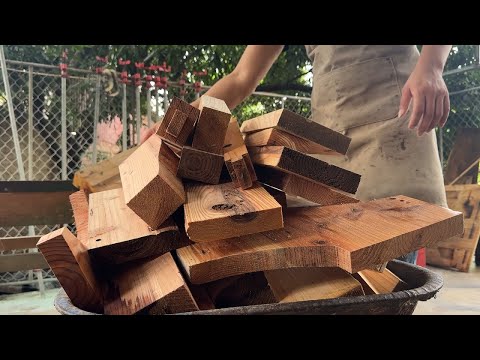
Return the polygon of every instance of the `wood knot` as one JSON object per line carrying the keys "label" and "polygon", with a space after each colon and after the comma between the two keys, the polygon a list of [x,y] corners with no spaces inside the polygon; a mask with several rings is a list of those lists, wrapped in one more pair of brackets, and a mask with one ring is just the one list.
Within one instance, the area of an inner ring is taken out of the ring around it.
{"label": "wood knot", "polygon": [[311,242],[314,244],[317,245],[325,245],[327,242],[323,240],[315,240]]}
{"label": "wood knot", "polygon": [[221,211],[233,209],[237,206],[234,204],[217,204],[212,206],[212,210],[219,211]]}

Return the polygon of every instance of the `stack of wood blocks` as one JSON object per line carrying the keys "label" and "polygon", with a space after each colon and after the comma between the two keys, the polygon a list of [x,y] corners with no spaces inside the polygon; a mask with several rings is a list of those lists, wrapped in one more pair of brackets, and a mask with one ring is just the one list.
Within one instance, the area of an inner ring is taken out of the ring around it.
{"label": "stack of wood blocks", "polygon": [[[406,284],[383,266],[389,260],[459,233],[463,230],[462,214],[403,196],[399,196],[363,203],[354,198],[361,176],[310,155],[315,154],[338,156],[346,155],[350,142],[348,137],[286,110],[280,110],[243,122],[241,129],[223,100],[202,96],[199,110],[177,98],[173,99],[156,134],[119,160],[109,159],[106,179],[100,173],[101,163],[76,175],[76,183],[82,189],[70,197],[77,230],[76,236],[64,228],[42,237],[37,245],[74,305],[85,310],[108,314],[158,314],[187,312],[225,307],[312,300],[397,291],[407,288]],[[301,197],[321,205],[315,207],[287,208],[286,194]]]}

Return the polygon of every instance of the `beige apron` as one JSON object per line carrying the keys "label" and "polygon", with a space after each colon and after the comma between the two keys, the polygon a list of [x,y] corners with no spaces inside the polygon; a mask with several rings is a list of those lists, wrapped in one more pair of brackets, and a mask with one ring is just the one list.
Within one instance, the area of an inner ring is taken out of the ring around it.
{"label": "beige apron", "polygon": [[415,45],[337,45],[333,46],[315,45],[307,45],[306,49],[313,65],[312,119],[352,138],[351,144],[346,156],[333,157],[317,156],[329,162],[363,175],[356,196],[362,201],[402,194],[443,206],[447,206],[442,174],[434,131],[419,138],[414,130],[407,129],[409,112],[401,118],[397,118],[401,94],[401,90],[418,60],[419,53]]}

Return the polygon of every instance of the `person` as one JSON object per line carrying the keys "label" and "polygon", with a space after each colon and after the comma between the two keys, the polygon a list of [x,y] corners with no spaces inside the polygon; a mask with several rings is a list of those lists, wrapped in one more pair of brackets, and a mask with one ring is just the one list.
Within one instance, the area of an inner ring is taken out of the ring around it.
{"label": "person", "polygon": [[[331,163],[362,175],[356,197],[362,201],[398,195],[405,195],[442,206],[447,207],[442,170],[438,153],[434,128],[445,126],[450,109],[448,89],[441,75],[452,45],[424,45],[420,52],[415,45],[306,45],[306,51],[313,64],[313,88],[311,98],[312,120],[344,134],[352,139],[347,155],[337,157],[315,156]],[[230,109],[234,108],[254,91],[283,50],[284,45],[249,45],[245,50],[235,69],[212,86],[205,94],[224,100]],[[417,252],[413,252],[401,259],[415,264]],[[191,104],[198,107],[199,99]]]}

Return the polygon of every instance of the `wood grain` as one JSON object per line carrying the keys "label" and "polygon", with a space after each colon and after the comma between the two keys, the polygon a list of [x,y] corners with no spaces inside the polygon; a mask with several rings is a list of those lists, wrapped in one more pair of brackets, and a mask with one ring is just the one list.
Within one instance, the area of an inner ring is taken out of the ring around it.
{"label": "wood grain", "polygon": [[361,271],[354,275],[357,280],[361,283],[364,291],[366,295],[377,294],[386,294],[398,291],[408,290],[408,285],[393,273],[390,270],[386,269],[382,272],[377,272],[379,271],[365,269]]}
{"label": "wood grain", "polygon": [[360,201],[350,194],[341,191],[330,187],[318,182],[301,177],[293,174],[289,174],[273,168],[261,166],[256,166],[256,172],[260,181],[275,188],[283,190],[286,194],[298,196],[321,205],[331,205],[353,203],[359,202]]}
{"label": "wood grain", "polygon": [[339,267],[350,273],[354,273],[377,264],[385,262],[410,252],[458,234],[463,231],[463,217],[461,213],[403,196],[397,196],[363,203],[338,205],[323,207],[291,208],[285,210],[284,216],[285,226],[281,229],[219,241],[193,245],[177,250],[179,259],[193,283],[202,283],[244,273],[295,267]]}
{"label": "wood grain", "polygon": [[324,146],[288,133],[275,128],[271,128],[249,133],[245,136],[245,145],[250,146],[284,146],[297,151],[308,154],[319,154],[336,156],[340,154]]}
{"label": "wood grain", "polygon": [[77,234],[76,233],[77,238],[83,245],[87,246],[88,242],[88,206],[89,208],[88,199],[88,193],[84,190],[80,190],[68,196],[72,207],[76,230]]}
{"label": "wood grain", "polygon": [[183,184],[180,178],[175,175],[178,167],[178,158],[164,142],[156,135],[152,135],[129,157],[119,166],[124,195],[126,204],[153,229],[158,229],[163,222],[165,222],[170,215],[185,202],[185,194]]}
{"label": "wood grain", "polygon": [[119,264],[134,260],[162,254],[189,244],[180,236],[179,229],[170,217],[157,230],[151,230],[147,224],[126,205],[122,189],[114,189],[96,193],[90,195],[87,247],[90,255],[95,262],[102,265],[113,264]]}
{"label": "wood grain", "polygon": [[37,246],[45,258],[60,283],[74,305],[86,311],[102,312],[102,284],[95,277],[86,247],[65,227],[64,227],[41,237]]}
{"label": "wood grain", "polygon": [[236,187],[240,187],[243,189],[247,189],[253,186],[254,183],[257,179],[256,175],[250,156],[246,147],[236,118],[232,117],[230,120],[225,138],[224,147],[224,155],[225,163],[233,183]]}
{"label": "wood grain", "polygon": [[187,201],[184,207],[185,211],[185,230],[192,241],[197,242],[211,241],[276,229],[283,227],[282,207],[259,183],[247,190],[236,188],[230,183],[216,185],[187,185]]}
{"label": "wood grain", "polygon": [[265,276],[277,302],[282,303],[328,299],[351,296],[357,296],[364,295],[361,284],[350,274],[343,270],[338,268],[293,268],[289,269],[278,269],[265,271]]}
{"label": "wood grain", "polygon": [[128,315],[140,313],[153,315],[162,314],[168,314],[199,310],[170,253],[148,259],[140,260],[123,265],[108,283],[107,289],[104,294],[104,309],[106,315]]}
{"label": "wood grain", "polygon": [[84,168],[78,171],[74,174],[73,185],[78,188],[85,190],[90,193],[93,192],[103,191],[121,187],[121,182],[119,170],[119,165],[133,153],[138,147],[133,147],[98,163]]}
{"label": "wood grain", "polygon": [[471,264],[473,255],[477,246],[480,235],[480,185],[472,184],[467,185],[454,185],[446,186],[447,202],[450,209],[463,212],[464,218],[464,230],[463,235],[456,236],[442,240],[435,244],[427,247],[426,258],[428,264],[447,268],[454,268],[460,271],[468,272]]}
{"label": "wood grain", "polygon": [[249,133],[270,128],[275,128],[294,135],[303,139],[308,140],[342,154],[346,154],[351,141],[350,138],[342,134],[313,121],[285,109],[280,109],[243,122],[240,130],[245,133]]}
{"label": "wood grain", "polygon": [[222,155],[215,154],[185,146],[182,150],[178,168],[176,175],[182,178],[194,180],[209,184],[218,184],[220,180],[220,177],[224,163],[224,159]]}
{"label": "wood grain", "polygon": [[286,193],[276,188],[264,183],[261,184],[264,188],[284,209],[287,208],[287,204]]}
{"label": "wood grain", "polygon": [[200,110],[192,106],[179,98],[174,97],[171,102],[157,131],[157,135],[161,136],[181,146],[188,144],[189,138],[192,133],[200,114]]}
{"label": "wood grain", "polygon": [[346,192],[354,194],[357,190],[361,177],[360,175],[328,163],[316,158],[282,146],[267,146],[263,147],[250,147],[248,148],[253,164],[271,167],[278,170],[300,176],[307,179],[315,181]]}
{"label": "wood grain", "polygon": [[195,130],[193,138],[192,147],[197,149],[216,154],[223,155],[223,149],[225,137],[231,115],[230,111],[224,101],[205,95],[200,98],[200,103],[199,108],[201,112]]}

